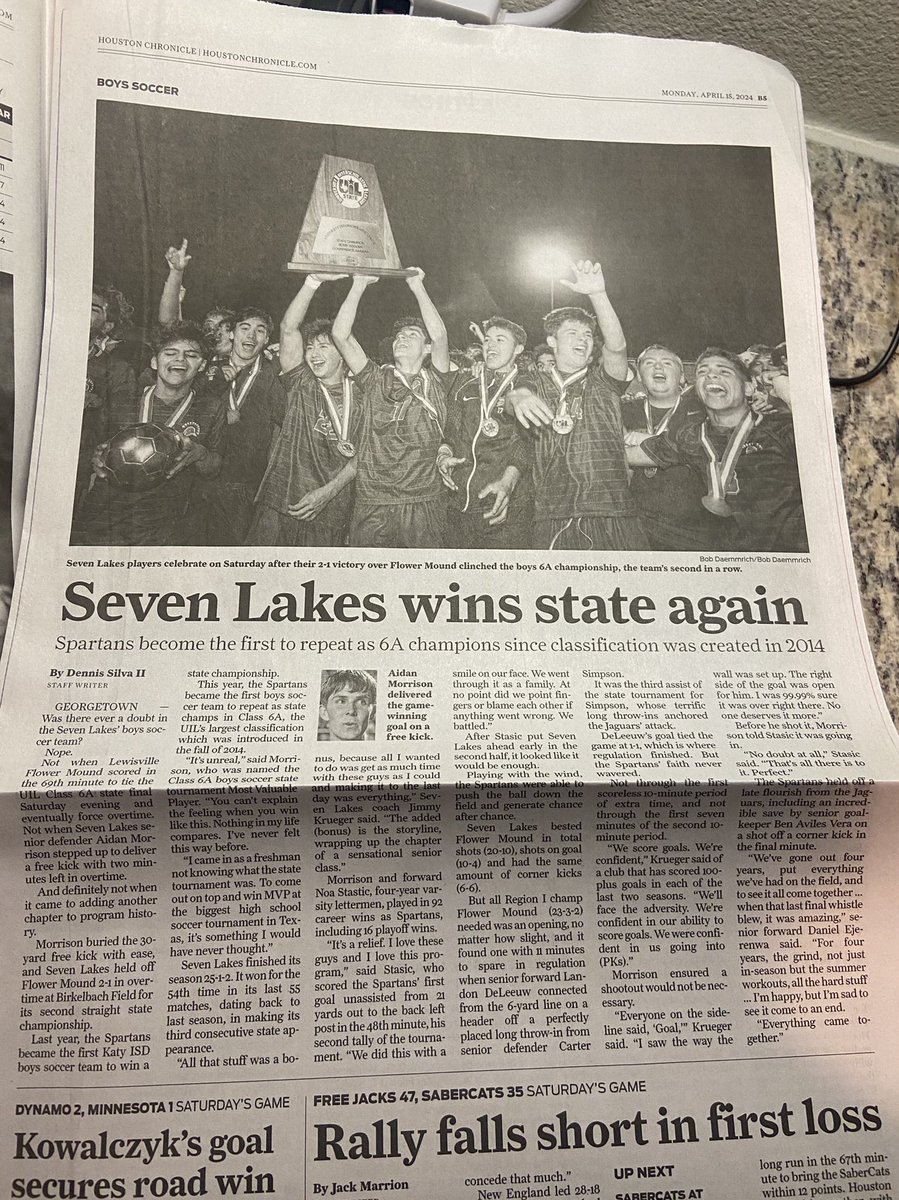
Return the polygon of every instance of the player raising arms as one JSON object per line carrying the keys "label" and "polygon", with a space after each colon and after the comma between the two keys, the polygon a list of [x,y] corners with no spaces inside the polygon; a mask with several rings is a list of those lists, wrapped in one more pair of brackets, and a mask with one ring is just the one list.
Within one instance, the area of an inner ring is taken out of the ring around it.
{"label": "player raising arms", "polygon": [[[594,314],[577,307],[556,308],[544,318],[544,332],[556,363],[550,374],[537,374],[534,388],[515,388],[509,402],[521,424],[537,431],[534,464],[535,515],[535,548],[566,550],[642,550],[649,547],[630,495],[619,400],[627,385],[628,369],[624,331],[608,297],[600,263],[586,260],[571,264],[575,279],[560,281],[572,291],[589,298]],[[600,362],[593,365],[594,337],[597,324],[602,338]]]}
{"label": "player raising arms", "polygon": [[326,280],[344,278],[340,275],[309,274],[282,318],[280,333],[280,357],[282,381],[288,392],[287,411],[257,496],[256,512],[247,543],[256,545],[341,546],[346,544],[353,501],[361,420],[361,398],[331,337],[331,322],[322,319],[303,324],[315,292]]}
{"label": "player raising arms", "polygon": [[356,499],[350,530],[351,546],[442,548],[446,543],[446,501],[437,463],[446,417],[446,392],[451,381],[448,336],[443,322],[424,286],[424,273],[418,268],[406,281],[417,302],[421,316],[405,316],[395,323],[392,350],[395,364],[379,368],[371,362],[352,333],[361,295],[375,279],[355,275],[349,292],[333,323],[332,338],[364,394],[364,420],[356,483]]}

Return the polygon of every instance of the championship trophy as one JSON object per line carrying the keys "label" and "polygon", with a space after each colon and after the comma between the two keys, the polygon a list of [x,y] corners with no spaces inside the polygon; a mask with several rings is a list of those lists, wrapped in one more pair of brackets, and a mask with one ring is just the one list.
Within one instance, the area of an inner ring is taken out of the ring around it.
{"label": "championship trophy", "polygon": [[402,268],[374,166],[370,164],[324,154],[291,261],[285,265],[285,271],[361,274],[376,276],[409,277],[414,271]]}

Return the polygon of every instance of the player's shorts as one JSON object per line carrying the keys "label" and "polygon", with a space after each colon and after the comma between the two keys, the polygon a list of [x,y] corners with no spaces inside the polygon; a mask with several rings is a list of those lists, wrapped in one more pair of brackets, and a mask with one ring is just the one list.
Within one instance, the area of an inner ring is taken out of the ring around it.
{"label": "player's shorts", "polygon": [[203,509],[200,517],[205,533],[202,544],[227,546],[232,545],[239,546],[245,544],[254,513],[254,490],[243,484],[215,481],[203,491],[202,501]]}
{"label": "player's shorts", "polygon": [[498,525],[490,525],[485,521],[481,512],[461,513],[450,507],[447,540],[447,545],[455,548],[466,549],[505,550],[530,548],[532,543],[532,524],[521,520],[520,516],[514,520],[508,520]]}
{"label": "player's shorts", "polygon": [[421,548],[442,549],[446,547],[447,519],[445,498],[441,497],[397,504],[381,504],[357,499],[350,526],[349,545],[358,547]]}
{"label": "player's shorts", "polygon": [[312,520],[301,521],[262,503],[256,505],[255,511],[245,544],[249,546],[333,547],[346,545],[346,523],[327,520],[325,510]]}
{"label": "player's shorts", "polygon": [[582,516],[581,517],[538,519],[534,521],[534,548],[541,549],[581,551],[647,550],[650,546],[640,521],[637,517],[616,516],[612,517]]}

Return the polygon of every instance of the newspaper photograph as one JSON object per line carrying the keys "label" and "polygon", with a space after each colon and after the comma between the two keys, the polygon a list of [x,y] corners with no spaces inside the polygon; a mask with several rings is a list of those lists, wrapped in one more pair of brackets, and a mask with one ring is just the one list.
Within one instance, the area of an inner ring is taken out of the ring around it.
{"label": "newspaper photograph", "polygon": [[243,0],[135,10],[107,0],[60,0],[49,6],[47,279],[38,409],[18,571],[0,674],[6,914],[4,1185],[12,1196],[56,1200],[264,1194],[305,1198],[402,1193],[426,1200],[702,1200],[890,1196],[896,1164],[899,1047],[894,1026],[898,739],[879,690],[858,602],[830,413],[798,89],[776,63],[720,46],[296,12]]}

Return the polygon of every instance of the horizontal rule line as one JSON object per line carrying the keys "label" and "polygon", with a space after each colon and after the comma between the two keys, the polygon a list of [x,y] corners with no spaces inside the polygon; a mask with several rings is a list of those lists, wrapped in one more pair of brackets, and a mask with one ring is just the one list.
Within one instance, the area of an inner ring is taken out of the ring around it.
{"label": "horizontal rule line", "polygon": [[192,57],[170,56],[124,49],[101,48],[98,53],[166,62],[289,77],[295,77],[331,83],[349,84],[429,91],[491,94],[556,98],[607,103],[663,105],[682,105],[747,109],[765,109],[768,102],[719,101],[682,98],[653,98],[622,96],[600,96],[584,94],[495,87],[473,87],[469,85],[391,81],[360,77],[330,76],[298,68],[285,69],[234,63],[221,63]]}

